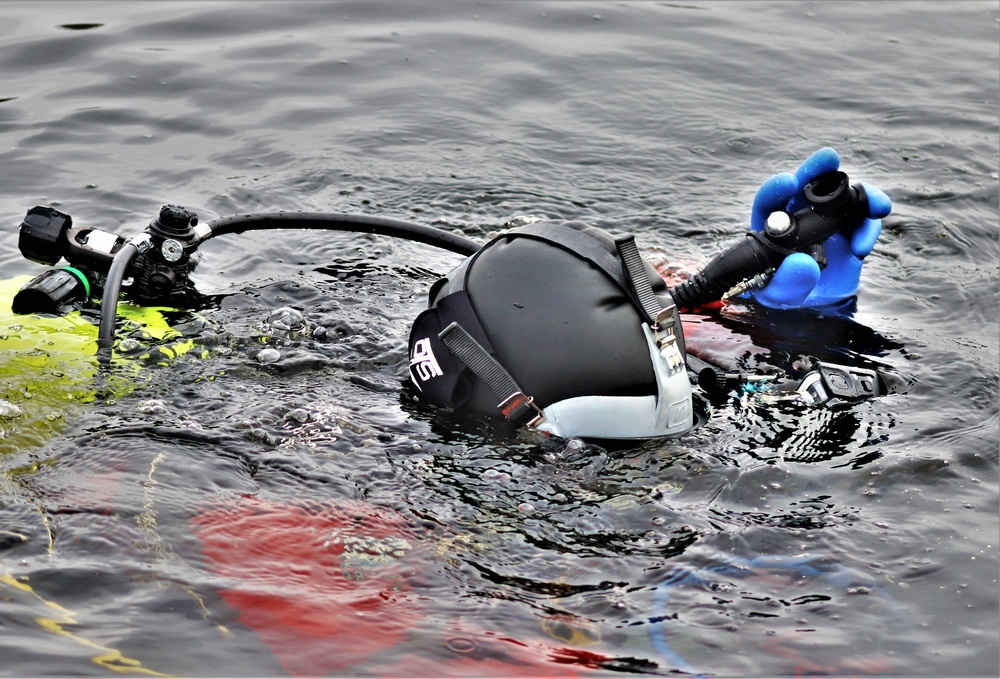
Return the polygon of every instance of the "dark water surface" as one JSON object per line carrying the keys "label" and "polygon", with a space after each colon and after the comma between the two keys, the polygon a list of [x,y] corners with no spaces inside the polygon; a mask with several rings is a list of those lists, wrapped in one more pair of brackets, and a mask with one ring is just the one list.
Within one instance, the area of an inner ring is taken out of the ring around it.
{"label": "dark water surface", "polygon": [[746,228],[755,188],[822,146],[834,146],[851,176],[885,189],[895,208],[865,269],[854,319],[771,312],[735,305],[711,321],[748,338],[775,360],[806,354],[883,369],[909,382],[902,394],[822,409],[736,400],[718,407],[706,425],[681,438],[618,449],[519,435],[429,409],[404,388],[407,330],[433,280],[459,262],[456,255],[367,235],[264,231],[211,241],[196,276],[200,292],[224,297],[197,317],[171,317],[199,346],[166,366],[121,367],[108,385],[94,383],[89,361],[59,358],[65,335],[39,350],[14,341],[25,329],[4,328],[2,400],[20,410],[0,414],[0,675],[407,675],[998,676],[998,583],[998,2],[551,2],[202,2],[7,2],[0,5],[0,254],[4,278],[40,272],[17,251],[17,227],[28,207],[54,204],[82,223],[132,236],[167,202],[189,206],[205,219],[261,209],[370,213],[427,223],[481,239],[526,217],[580,218],[616,232],[634,231],[648,254],[696,268]]}

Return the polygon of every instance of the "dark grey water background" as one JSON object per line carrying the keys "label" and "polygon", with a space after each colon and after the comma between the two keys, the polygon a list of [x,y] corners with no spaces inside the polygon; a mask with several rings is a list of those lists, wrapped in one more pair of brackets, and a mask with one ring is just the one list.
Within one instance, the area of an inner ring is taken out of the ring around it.
{"label": "dark grey water background", "polygon": [[[814,673],[908,676],[998,676],[998,658],[998,2],[464,2],[201,2],[8,2],[0,5],[0,240],[3,277],[39,272],[17,252],[16,229],[26,208],[55,204],[81,222],[132,235],[165,203],[186,204],[205,218],[255,210],[323,210],[377,214],[430,223],[483,239],[519,216],[578,218],[638,236],[648,251],[697,266],[746,227],[752,195],[761,181],[825,145],[836,147],[850,176],[883,188],[896,207],[866,268],[854,325],[808,316],[791,330],[779,314],[733,313],[730,324],[768,330],[775,352],[825,352],[876,364],[913,382],[905,393],[823,412],[729,404],[689,437],[616,451],[509,437],[429,411],[403,392],[406,332],[429,284],[458,261],[421,246],[368,237],[300,232],[235,236],[207,245],[197,279],[201,292],[231,295],[206,315],[232,350],[159,370],[134,393],[74,411],[57,437],[33,447],[3,447],[0,528],[28,538],[0,541],[0,573],[31,585],[33,596],[7,585],[0,592],[0,675],[115,674],[94,661],[98,648],[115,648],[150,671],[177,675],[252,675],[284,672],[274,655],[215,595],[223,583],[204,569],[187,520],[203,502],[243,492],[279,501],[368,501],[429,525],[437,547],[412,586],[428,617],[406,641],[406,651],[440,663],[453,659],[452,622],[510,637],[563,643],[544,620],[563,619],[579,647],[616,658],[603,672],[669,673],[681,666],[712,676],[785,676]],[[731,556],[818,554],[858,581],[719,578],[657,595],[675,569],[707,567]],[[70,513],[83,479],[105,472],[116,481],[107,512]],[[279,307],[293,307],[331,334],[290,338],[268,320]],[[44,599],[73,612],[72,634],[38,623],[53,612]],[[268,338],[282,358],[261,364],[258,337]],[[337,640],[318,640],[322,654],[337,656]],[[202,601],[211,620],[191,612]]]}

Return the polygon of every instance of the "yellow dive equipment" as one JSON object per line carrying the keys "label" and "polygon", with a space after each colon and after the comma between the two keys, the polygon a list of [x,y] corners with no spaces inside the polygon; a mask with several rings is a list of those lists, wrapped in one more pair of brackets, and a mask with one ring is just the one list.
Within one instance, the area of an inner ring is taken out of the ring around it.
{"label": "yellow dive equipment", "polygon": [[[0,456],[11,452],[38,447],[50,440],[85,404],[96,399],[99,367],[97,359],[98,317],[75,311],[62,315],[44,314],[14,314],[11,309],[13,296],[32,278],[24,276],[0,281]],[[113,394],[120,395],[134,388],[142,366],[148,364],[155,348],[156,361],[187,352],[194,346],[169,325],[165,313],[172,310],[165,307],[143,307],[121,304],[119,310],[125,329],[131,331],[119,341],[119,348],[132,350],[118,353],[119,357],[133,360],[117,360],[113,371],[105,375],[106,386]]]}

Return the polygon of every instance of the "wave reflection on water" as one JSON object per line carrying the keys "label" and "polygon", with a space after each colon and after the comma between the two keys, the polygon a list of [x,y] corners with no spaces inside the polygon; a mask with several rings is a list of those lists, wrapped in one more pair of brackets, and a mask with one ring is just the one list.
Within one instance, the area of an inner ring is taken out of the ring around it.
{"label": "wave reflection on water", "polygon": [[[378,214],[452,228],[482,240],[520,218],[579,218],[615,231],[635,231],[643,248],[668,264],[696,268],[742,231],[759,182],[827,144],[838,149],[851,176],[886,189],[895,206],[865,270],[854,320],[730,307],[721,317],[689,319],[743,339],[708,347],[741,368],[788,363],[801,354],[889,370],[906,389],[871,402],[815,408],[735,400],[716,405],[707,424],[679,439],[616,447],[535,438],[428,407],[404,384],[406,335],[432,281],[458,263],[456,256],[376,237],[299,232],[232,235],[206,246],[195,279],[212,304],[173,319],[196,348],[166,365],[122,372],[100,393],[77,363],[40,366],[36,385],[20,356],[4,356],[2,399],[39,412],[0,422],[0,578],[2,653],[8,673],[228,675],[654,674],[971,676],[997,674],[997,334],[997,7],[991,2],[913,3],[373,3],[79,2],[0,8],[0,160],[0,211],[10,231],[0,242],[0,265],[7,276],[38,273],[18,252],[13,230],[32,204],[57,205],[77,221],[132,235],[166,202],[187,205],[204,218],[273,208]],[[53,376],[72,381],[80,395],[64,403],[43,388]]]}

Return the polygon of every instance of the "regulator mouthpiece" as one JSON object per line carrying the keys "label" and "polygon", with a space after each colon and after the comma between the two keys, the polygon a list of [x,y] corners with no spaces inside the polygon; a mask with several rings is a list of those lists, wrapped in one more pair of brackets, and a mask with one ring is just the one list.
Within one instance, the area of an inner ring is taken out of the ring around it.
{"label": "regulator mouthpiece", "polygon": [[852,198],[847,174],[840,171],[833,171],[819,176],[804,187],[803,194],[813,209],[822,217],[828,219],[836,219],[849,213],[852,206]]}

